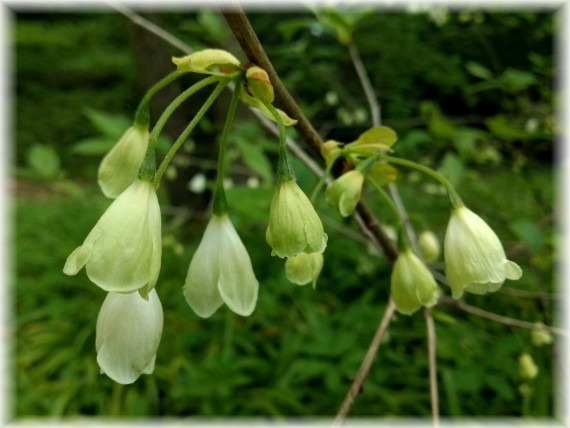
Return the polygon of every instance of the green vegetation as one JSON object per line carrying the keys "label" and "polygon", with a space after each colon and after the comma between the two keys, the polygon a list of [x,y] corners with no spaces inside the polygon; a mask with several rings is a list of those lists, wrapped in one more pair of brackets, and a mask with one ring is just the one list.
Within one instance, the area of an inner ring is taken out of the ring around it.
{"label": "green vegetation", "polygon": [[[222,101],[206,118],[172,166],[159,190],[163,219],[163,259],[157,288],[164,310],[164,329],[153,376],[143,375],[134,385],[120,386],[99,372],[95,349],[95,322],[105,293],[90,282],[84,272],[70,278],[61,272],[67,256],[83,239],[109,204],[96,186],[97,163],[128,125],[143,91],[135,55],[137,40],[124,17],[114,14],[17,13],[12,27],[16,84],[16,156],[13,247],[13,413],[15,417],[164,417],[214,418],[267,417],[279,421],[292,417],[332,417],[337,412],[372,338],[389,298],[390,266],[361,235],[354,221],[344,219],[320,197],[315,204],[329,236],[324,268],[315,290],[287,282],[281,259],[272,258],[265,237],[278,143],[245,111],[240,111],[227,148],[234,185],[227,193],[232,220],[248,250],[261,287],[254,315],[243,319],[223,307],[210,319],[199,319],[183,299],[182,287],[190,260],[204,229],[213,180],[202,195],[187,190],[188,181],[199,171],[213,179],[217,142],[227,105]],[[354,40],[378,94],[384,124],[395,129],[399,137],[393,153],[439,170],[451,180],[467,205],[482,216],[500,236],[507,253],[525,271],[521,281],[507,282],[500,292],[484,296],[466,295],[466,303],[503,316],[555,326],[556,292],[553,264],[557,260],[552,156],[555,127],[552,95],[554,14],[548,13],[397,13],[374,10],[355,18]],[[440,408],[442,417],[555,417],[556,379],[553,360],[558,344],[534,346],[529,330],[511,327],[472,315],[451,304],[441,304],[432,309],[436,324]],[[299,13],[253,13],[250,18],[277,71],[324,138],[350,142],[370,126],[369,108],[345,47],[335,39],[343,30],[333,18]],[[430,402],[425,322],[421,314],[395,316],[365,384],[350,411],[352,417],[430,417]],[[442,241],[449,215],[449,203],[436,181],[400,167],[397,184],[416,231],[430,227]],[[178,12],[152,18],[196,49],[207,46],[229,48],[229,33],[222,18],[209,10],[196,14]],[[363,195],[381,220],[395,228],[393,214],[370,187]],[[526,351],[540,368],[537,378],[522,379],[517,359]],[[300,185],[309,195],[318,180],[296,158],[294,164]],[[169,135],[158,143],[163,154],[176,135]],[[249,177],[259,178],[259,188],[246,185]],[[153,67],[153,52],[147,52],[147,67]]]}

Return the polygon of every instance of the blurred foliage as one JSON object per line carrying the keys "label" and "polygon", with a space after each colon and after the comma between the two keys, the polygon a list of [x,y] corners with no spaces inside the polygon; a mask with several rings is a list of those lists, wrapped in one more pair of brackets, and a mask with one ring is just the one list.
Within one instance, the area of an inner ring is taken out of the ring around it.
{"label": "blurred foliage", "polygon": [[[281,422],[289,417],[330,416],[336,413],[367,349],[388,299],[390,268],[361,235],[353,222],[344,219],[320,197],[316,204],[330,238],[317,291],[287,283],[281,259],[272,258],[264,238],[277,144],[243,111],[232,133],[229,157],[234,185],[228,191],[232,219],[249,251],[261,287],[258,305],[252,317],[241,318],[222,308],[208,321],[197,318],[180,293],[188,265],[205,226],[190,206],[172,207],[165,191],[160,192],[164,222],[163,265],[157,287],[165,312],[164,331],[153,376],[142,376],[134,385],[122,386],[99,374],[94,346],[96,317],[105,293],[90,283],[83,272],[72,278],[61,273],[66,257],[84,238],[109,203],[95,187],[98,161],[128,125],[144,89],[139,86],[126,19],[116,14],[16,13],[13,29],[16,94],[16,162],[14,327],[14,415],[57,418],[72,416],[130,417],[182,416],[196,418],[265,416]],[[329,11],[252,13],[250,18],[278,72],[324,138],[350,142],[371,126],[367,104],[344,43],[350,40],[357,46],[382,107],[383,123],[398,132],[394,153],[440,170],[454,183],[468,206],[481,215],[501,237],[509,257],[524,269],[523,279],[490,296],[467,295],[468,303],[505,316],[552,325],[555,306],[553,264],[557,259],[555,252],[552,152],[556,127],[553,108],[553,13],[493,13],[482,11]],[[553,358],[557,345],[534,346],[529,332],[466,314],[453,306],[439,305],[435,309],[441,414],[453,418],[480,416],[553,416],[554,400]],[[430,409],[425,324],[421,315],[396,317],[350,414],[355,417],[428,417]],[[450,209],[441,187],[421,174],[399,168],[397,183],[416,230],[431,228],[442,241]],[[206,8],[198,13],[161,14],[161,25],[196,48],[232,46],[224,19]],[[528,381],[520,376],[517,360],[526,351],[540,368],[537,378]],[[395,219],[371,189],[364,195],[387,226],[396,227]],[[196,161],[211,176],[211,159],[193,159],[192,140],[175,165],[177,169]],[[294,161],[299,184],[309,194],[318,180],[298,161]],[[208,127],[213,142],[218,128]],[[508,293],[515,288],[531,297]]]}

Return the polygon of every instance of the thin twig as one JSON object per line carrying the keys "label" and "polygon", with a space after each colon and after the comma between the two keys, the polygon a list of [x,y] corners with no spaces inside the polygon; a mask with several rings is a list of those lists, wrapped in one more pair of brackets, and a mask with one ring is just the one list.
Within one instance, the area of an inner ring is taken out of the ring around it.
{"label": "thin twig", "polygon": [[358,51],[352,39],[348,44],[348,50],[352,61],[362,86],[369,105],[373,126],[377,127],[381,125],[381,107],[377,100],[377,97]]}
{"label": "thin twig", "polygon": [[349,390],[346,395],[344,400],[333,422],[333,426],[340,426],[344,420],[351,406],[354,399],[361,390],[363,384],[368,374],[379,347],[393,315],[395,310],[395,306],[392,300],[390,299],[372,341]]}
{"label": "thin twig", "polygon": [[438,392],[437,369],[437,358],[436,354],[437,340],[434,322],[429,308],[424,308],[424,316],[426,324],[427,333],[428,349],[429,374],[431,403],[433,426],[437,428],[439,425],[439,399]]}
{"label": "thin twig", "polygon": [[495,313],[484,310],[468,304],[461,300],[454,300],[447,296],[442,296],[438,303],[454,305],[459,309],[471,314],[494,321],[495,321],[508,326],[534,330],[544,330],[557,335],[567,337],[569,332],[563,329],[542,324],[525,321],[503,316]]}
{"label": "thin twig", "polygon": [[173,35],[130,9],[119,2],[111,1],[106,1],[109,5],[132,21],[134,23],[142,27],[183,52],[190,55],[193,51],[191,47]]}

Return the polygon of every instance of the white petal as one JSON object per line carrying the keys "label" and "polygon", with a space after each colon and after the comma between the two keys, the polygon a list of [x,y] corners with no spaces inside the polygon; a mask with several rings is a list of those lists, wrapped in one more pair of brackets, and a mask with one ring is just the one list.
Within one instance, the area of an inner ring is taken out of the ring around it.
{"label": "white petal", "polygon": [[220,217],[214,216],[212,221],[219,221],[221,232],[219,246],[219,269],[220,273],[218,281],[218,289],[223,300],[231,310],[240,315],[245,316],[249,316],[254,311],[257,301],[259,284],[255,276],[249,255],[246,249],[227,215]]}
{"label": "white petal", "polygon": [[190,263],[183,290],[186,300],[195,313],[203,318],[209,318],[224,303],[217,287],[219,275],[219,247],[221,232],[219,223],[212,218],[207,226],[201,241]]}
{"label": "white petal", "polygon": [[123,384],[133,383],[143,373],[151,373],[153,368],[163,328],[163,313],[161,304],[156,291],[151,290],[148,301],[141,298],[138,293],[123,294],[113,293],[108,294],[101,308],[97,322],[97,334],[96,338],[97,360],[102,371],[116,382]]}

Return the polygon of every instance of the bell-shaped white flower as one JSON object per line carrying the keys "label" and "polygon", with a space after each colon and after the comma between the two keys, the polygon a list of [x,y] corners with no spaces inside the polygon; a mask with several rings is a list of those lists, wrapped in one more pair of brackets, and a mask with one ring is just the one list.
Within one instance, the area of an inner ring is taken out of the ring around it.
{"label": "bell-shaped white flower", "polygon": [[121,138],[102,160],[98,172],[98,182],[105,196],[113,199],[117,197],[132,183],[137,179],[137,175],[144,158],[148,144],[149,134],[149,128],[135,124],[127,129]]}
{"label": "bell-shaped white flower", "polygon": [[161,222],[160,209],[155,189],[151,182],[136,180],[112,203],[89,234],[82,245],[76,248],[67,259],[63,272],[68,275],[75,275],[85,266],[87,275],[91,281],[106,291],[122,293],[128,293],[139,290],[144,295],[155,286],[159,273],[161,262]]}
{"label": "bell-shaped white flower", "polygon": [[97,360],[102,372],[120,384],[130,384],[137,380],[142,373],[151,374],[154,369],[157,351],[161,337],[163,325],[163,311],[157,292],[153,289],[148,295],[148,300],[143,299],[138,293],[121,294],[112,292],[108,294],[102,306],[97,320],[96,333],[96,340]]}
{"label": "bell-shaped white flower", "polygon": [[437,302],[438,296],[438,290],[437,285],[433,276],[429,270],[419,258],[414,254],[409,247],[399,254],[397,259],[393,267],[391,278],[391,296],[399,312],[403,314],[409,315],[416,311],[423,306],[431,307]]}
{"label": "bell-shaped white flower", "polygon": [[227,214],[221,215],[214,214],[207,226],[201,241],[191,261],[183,290],[185,298],[193,310],[201,317],[205,318],[210,317],[224,302],[234,312],[243,316],[248,316],[254,311],[257,300],[259,284],[255,276],[249,255],[230,220]]}
{"label": "bell-shaped white flower", "polygon": [[506,279],[517,280],[522,277],[522,269],[514,262],[507,260],[502,244],[497,236],[484,220],[463,205],[453,210],[447,229],[444,242],[444,253],[446,268],[446,273],[452,292],[452,297],[456,299],[460,298],[464,291],[479,294],[498,291]]}
{"label": "bell-shaped white flower", "polygon": [[287,257],[293,257],[302,252],[310,253],[315,252],[324,252],[327,244],[327,237],[320,219],[310,201],[294,180],[288,180],[278,184],[271,203],[269,223],[266,233],[266,240],[272,248],[272,255],[276,255],[282,258]]}
{"label": "bell-shaped white flower", "polygon": [[329,205],[337,206],[341,215],[346,218],[353,213],[360,199],[365,176],[361,170],[353,170],[348,172],[347,172],[329,184],[326,190],[326,200]]}
{"label": "bell-shaped white flower", "polygon": [[315,252],[309,254],[301,252],[296,256],[288,258],[285,263],[285,272],[288,280],[293,283],[299,285],[305,285],[311,281],[313,288],[316,288],[316,282],[322,269],[324,262],[323,253]]}

